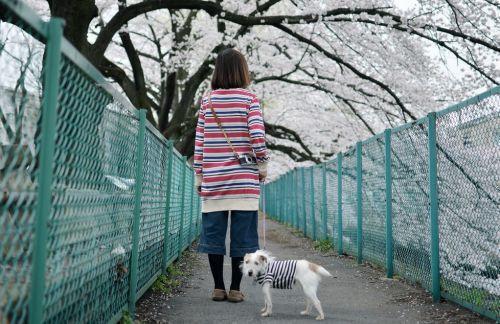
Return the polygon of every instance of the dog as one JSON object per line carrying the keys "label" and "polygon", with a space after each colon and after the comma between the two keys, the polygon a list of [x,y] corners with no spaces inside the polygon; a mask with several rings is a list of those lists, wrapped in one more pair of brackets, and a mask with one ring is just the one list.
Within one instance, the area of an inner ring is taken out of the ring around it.
{"label": "dog", "polygon": [[320,266],[305,260],[290,260],[280,261],[271,256],[269,252],[263,250],[259,250],[253,253],[247,253],[244,257],[241,267],[243,275],[253,278],[256,282],[263,285],[263,289],[265,305],[261,312],[261,316],[266,317],[272,315],[272,304],[270,288],[287,289],[291,289],[296,282],[299,282],[302,287],[306,300],[306,309],[299,314],[304,315],[309,315],[313,304],[319,314],[315,320],[324,320],[325,316],[320,302],[316,294],[321,277],[330,277],[332,276],[327,270]]}

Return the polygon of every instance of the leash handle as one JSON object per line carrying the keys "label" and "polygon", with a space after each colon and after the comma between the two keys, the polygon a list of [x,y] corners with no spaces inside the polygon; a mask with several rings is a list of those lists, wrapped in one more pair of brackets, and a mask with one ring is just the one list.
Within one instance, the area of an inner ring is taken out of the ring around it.
{"label": "leash handle", "polygon": [[262,198],[263,216],[262,228],[263,238],[263,249],[267,248],[266,247],[266,206],[265,201],[266,203],[264,188],[264,182],[261,182],[261,192]]}

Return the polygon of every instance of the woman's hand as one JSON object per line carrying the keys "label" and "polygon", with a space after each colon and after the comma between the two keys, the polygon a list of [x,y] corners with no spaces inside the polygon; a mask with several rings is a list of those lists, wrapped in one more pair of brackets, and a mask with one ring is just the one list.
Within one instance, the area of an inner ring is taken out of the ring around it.
{"label": "woman's hand", "polygon": [[267,162],[262,163],[258,164],[259,177],[259,181],[262,182],[264,182],[267,176]]}
{"label": "woman's hand", "polygon": [[198,174],[196,174],[195,179],[195,186],[198,194],[200,195],[201,193],[202,177],[202,175]]}
{"label": "woman's hand", "polygon": [[260,182],[264,182],[267,176],[267,171],[259,171],[259,180]]}

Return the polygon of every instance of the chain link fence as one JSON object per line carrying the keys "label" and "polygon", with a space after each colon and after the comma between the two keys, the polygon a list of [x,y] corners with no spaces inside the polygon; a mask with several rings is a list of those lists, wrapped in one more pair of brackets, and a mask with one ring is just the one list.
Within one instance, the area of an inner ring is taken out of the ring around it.
{"label": "chain link fence", "polygon": [[199,234],[200,202],[194,188],[194,174],[187,162],[158,131],[146,121],[145,112],[134,108],[103,78],[101,74],[62,37],[62,23],[57,18],[45,23],[20,1],[0,0],[0,65],[3,69],[0,85],[0,323],[69,323],[117,322],[125,309],[133,313],[135,302]]}
{"label": "chain link fence", "polygon": [[[266,211],[270,217],[279,221],[286,221],[291,217],[297,219],[291,224],[312,239],[327,239],[338,252],[356,256],[359,263],[365,260],[385,267],[388,277],[399,276],[419,284],[432,293],[435,302],[444,297],[495,320],[499,320],[500,310],[500,86],[417,121],[378,134],[329,161],[308,168],[297,168],[266,185]],[[285,190],[295,192],[294,198],[284,195]]]}

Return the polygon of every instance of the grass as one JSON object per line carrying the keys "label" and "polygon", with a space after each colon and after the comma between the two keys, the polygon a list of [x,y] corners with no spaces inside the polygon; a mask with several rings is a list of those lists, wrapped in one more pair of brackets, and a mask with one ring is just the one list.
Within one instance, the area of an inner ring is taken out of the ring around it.
{"label": "grass", "polygon": [[152,285],[152,290],[155,292],[159,292],[167,294],[171,293],[173,289],[179,287],[181,283],[181,280],[177,278],[184,274],[176,262],[167,268],[167,274],[161,274]]}
{"label": "grass", "polygon": [[292,226],[291,232],[292,230],[292,234],[298,237],[304,237],[304,236],[303,232],[299,229],[293,228]]}
{"label": "grass", "polygon": [[462,285],[446,279],[441,279],[442,290],[453,296],[458,298],[458,300],[462,300],[473,305],[493,313],[498,317],[500,313],[500,301],[496,298],[490,293],[485,290],[477,288],[469,288]]}
{"label": "grass", "polygon": [[134,324],[134,322],[129,312],[128,311],[124,311],[122,317],[119,322],[121,324]]}
{"label": "grass", "polygon": [[315,249],[323,253],[333,251],[333,245],[331,240],[329,239],[323,239],[314,242],[314,249]]}

